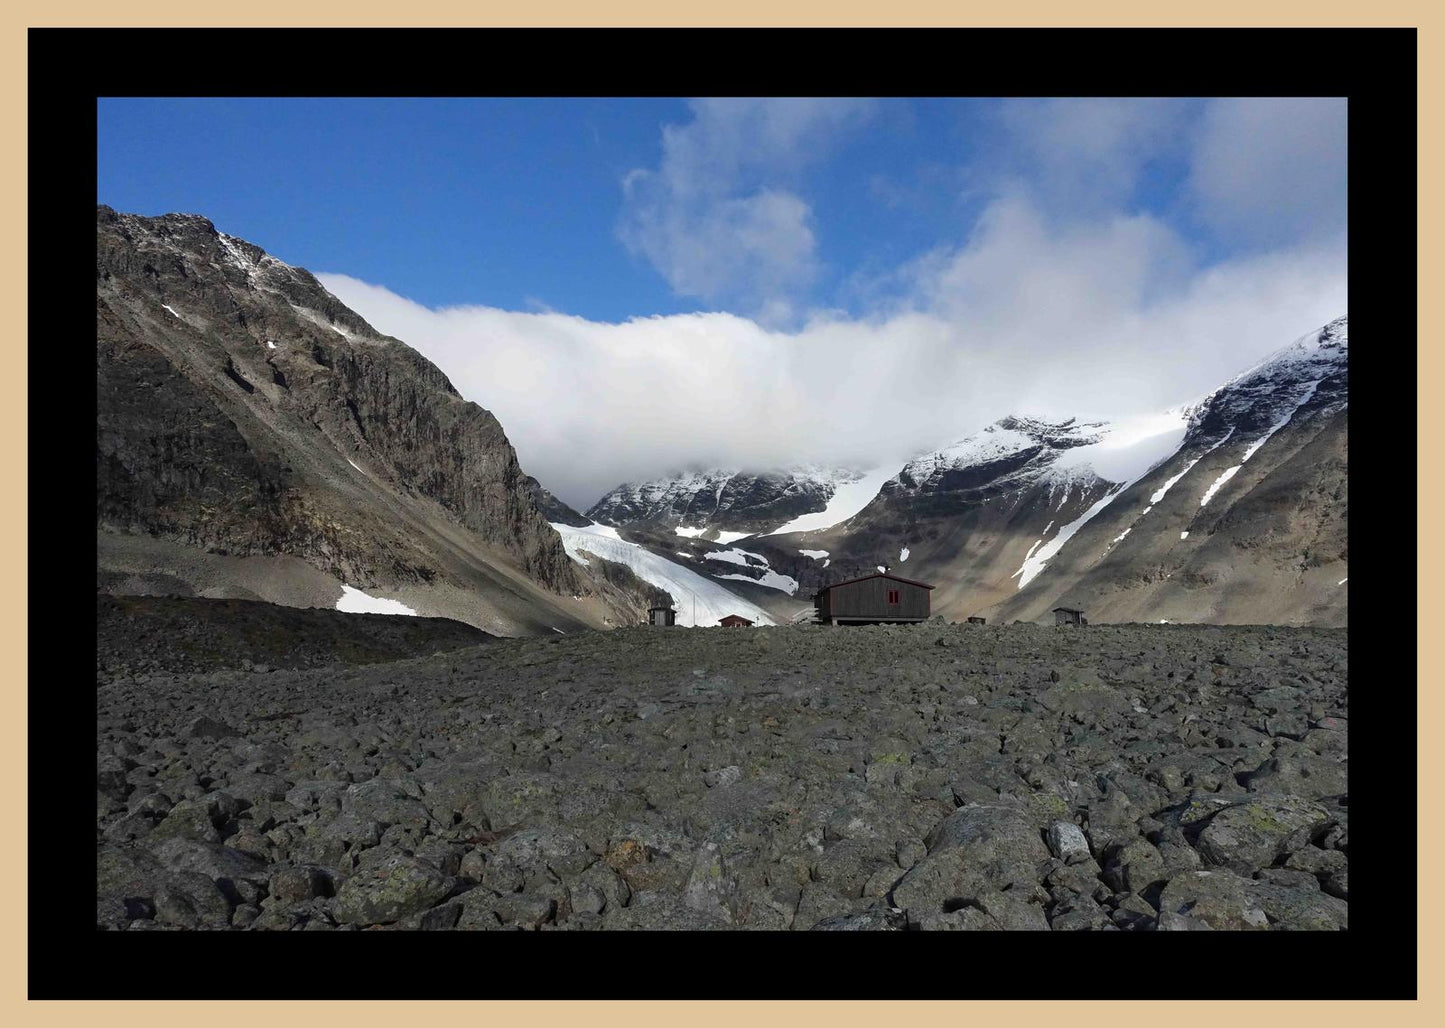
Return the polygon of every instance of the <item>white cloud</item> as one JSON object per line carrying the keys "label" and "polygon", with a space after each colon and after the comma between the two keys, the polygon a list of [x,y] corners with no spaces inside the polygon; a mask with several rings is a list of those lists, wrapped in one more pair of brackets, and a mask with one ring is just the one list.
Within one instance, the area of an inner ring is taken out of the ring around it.
{"label": "white cloud", "polygon": [[[325,285],[381,330],[405,340],[442,367],[463,395],[496,413],[528,471],[579,510],[616,485],[700,464],[764,468],[799,462],[897,463],[1013,413],[1060,417],[1116,417],[1153,412],[1201,397],[1265,355],[1347,311],[1344,217],[1343,103],[1306,101],[1018,101],[999,107],[1008,151],[997,165],[967,171],[975,194],[992,197],[969,231],[854,290],[889,299],[862,316],[799,307],[817,267],[817,225],[797,186],[798,173],[874,110],[859,101],[696,101],[691,123],[665,128],[661,163],[629,175],[620,234],[682,293],[750,314],[701,313],[604,324],[550,311],[522,313],[479,307],[428,309],[376,286],[338,275],[319,275]],[[1209,262],[1179,221],[1188,198],[1210,225],[1251,242]],[[1187,185],[1171,204],[1138,204],[1161,160]]]}
{"label": "white cloud", "polygon": [[796,314],[793,298],[808,288],[817,275],[817,244],[810,206],[790,186],[805,166],[824,157],[840,134],[870,117],[874,106],[868,101],[821,98],[771,99],[703,99],[691,103],[692,122],[664,127],[662,159],[658,169],[634,169],[623,180],[624,208],[618,235],[630,250],[646,257],[679,295],[740,308],[769,324],[787,324]]}
{"label": "white cloud", "polygon": [[1129,201],[1147,164],[1172,157],[1182,148],[1182,128],[1197,110],[1195,101],[1165,98],[1044,98],[1002,101],[998,113],[1007,142],[1001,157],[1014,172],[1026,176],[1033,190],[1049,208],[1068,211],[1074,217],[1122,207]]}
{"label": "white cloud", "polygon": [[1195,134],[1189,185],[1203,220],[1219,234],[1265,243],[1332,236],[1345,229],[1347,178],[1347,101],[1343,98],[1228,98],[1211,101]]}
{"label": "white cloud", "polygon": [[1158,410],[1208,392],[1265,354],[1346,311],[1343,249],[1325,246],[1255,256],[1197,271],[1170,229],[1152,219],[1121,217],[1086,228],[1050,229],[1024,199],[995,204],[967,246],[915,268],[914,304],[880,319],[816,315],[794,333],[767,329],[754,320],[723,313],[641,318],[610,325],[568,315],[461,306],[432,311],[381,288],[339,275],[319,275],[325,286],[381,330],[408,342],[443,368],[463,395],[496,413],[527,470],[573,506],[583,510],[614,485],[697,464],[766,467],[797,461],[896,461],[979,428],[1005,414],[1112,416]]}

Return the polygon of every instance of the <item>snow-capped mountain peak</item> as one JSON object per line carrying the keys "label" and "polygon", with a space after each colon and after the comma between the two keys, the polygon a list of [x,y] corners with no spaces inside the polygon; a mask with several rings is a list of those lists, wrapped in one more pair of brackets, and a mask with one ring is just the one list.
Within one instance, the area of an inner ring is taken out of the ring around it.
{"label": "snow-capped mountain peak", "polygon": [[1081,422],[1073,418],[1059,422],[1020,416],[1008,416],[976,433],[913,459],[884,488],[890,492],[953,491],[979,486],[1007,492],[1042,483],[1054,488],[1093,484],[1097,481],[1120,483],[1133,480],[1178,449],[1186,428],[1184,411],[1176,410],[1161,414],[1107,421]]}
{"label": "snow-capped mountain peak", "polygon": [[1348,321],[1345,315],[1281,348],[1188,408],[1190,441],[1215,441],[1228,432],[1234,432],[1237,438],[1255,438],[1266,435],[1301,409],[1335,410],[1347,405],[1348,351]]}
{"label": "snow-capped mountain peak", "polygon": [[639,484],[624,484],[609,492],[586,513],[598,523],[618,526],[645,523],[675,528],[678,534],[690,537],[704,535],[729,541],[751,534],[769,532],[804,515],[825,510],[837,494],[867,479],[867,473],[848,468],[811,464],[764,471],[729,468],[684,471]]}

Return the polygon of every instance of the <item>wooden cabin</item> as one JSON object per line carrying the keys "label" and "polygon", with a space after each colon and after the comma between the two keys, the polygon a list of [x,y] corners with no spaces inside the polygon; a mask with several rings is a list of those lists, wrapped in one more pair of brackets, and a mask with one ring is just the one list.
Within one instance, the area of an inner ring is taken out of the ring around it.
{"label": "wooden cabin", "polygon": [[1083,626],[1088,624],[1083,611],[1078,609],[1063,607],[1058,607],[1053,609],[1055,616],[1055,625],[1066,625]]}
{"label": "wooden cabin", "polygon": [[818,622],[830,625],[872,623],[915,623],[925,621],[930,615],[932,585],[900,577],[887,572],[876,573],[832,584],[819,589],[813,598]]}
{"label": "wooden cabin", "polygon": [[668,606],[656,605],[649,608],[647,623],[654,626],[670,627],[675,626],[676,618],[676,611]]}
{"label": "wooden cabin", "polygon": [[967,618],[967,623],[972,624],[986,624],[986,619],[978,616],[971,616]]}
{"label": "wooden cabin", "polygon": [[731,614],[720,619],[719,625],[723,627],[749,627],[753,625],[754,621],[735,614]]}

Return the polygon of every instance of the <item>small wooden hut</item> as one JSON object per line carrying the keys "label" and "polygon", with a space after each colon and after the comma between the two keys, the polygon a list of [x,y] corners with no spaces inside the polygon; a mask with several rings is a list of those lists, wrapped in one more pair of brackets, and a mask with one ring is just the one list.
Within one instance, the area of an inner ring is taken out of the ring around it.
{"label": "small wooden hut", "polygon": [[913,623],[925,621],[930,615],[930,593],[934,586],[883,572],[831,584],[822,588],[815,594],[814,601],[818,622],[831,625],[870,623]]}

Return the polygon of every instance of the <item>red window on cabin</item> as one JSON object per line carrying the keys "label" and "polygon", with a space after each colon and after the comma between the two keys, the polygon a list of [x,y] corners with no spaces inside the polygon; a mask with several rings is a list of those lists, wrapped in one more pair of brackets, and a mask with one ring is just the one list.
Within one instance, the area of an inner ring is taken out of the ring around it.
{"label": "red window on cabin", "polygon": [[900,603],[900,590],[888,590],[888,598],[887,602],[891,605],[895,605]]}

